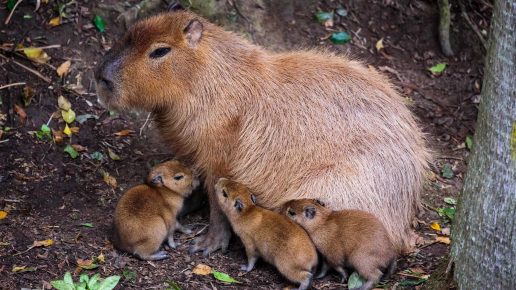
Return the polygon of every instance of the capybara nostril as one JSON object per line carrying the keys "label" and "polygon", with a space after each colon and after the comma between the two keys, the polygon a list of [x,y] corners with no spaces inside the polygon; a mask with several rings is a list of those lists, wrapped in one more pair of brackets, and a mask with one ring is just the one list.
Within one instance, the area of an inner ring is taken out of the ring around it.
{"label": "capybara nostril", "polygon": [[121,62],[119,58],[115,58],[114,60],[108,60],[103,62],[95,72],[95,77],[98,83],[106,89],[110,91],[114,90],[117,77],[117,73],[120,67]]}

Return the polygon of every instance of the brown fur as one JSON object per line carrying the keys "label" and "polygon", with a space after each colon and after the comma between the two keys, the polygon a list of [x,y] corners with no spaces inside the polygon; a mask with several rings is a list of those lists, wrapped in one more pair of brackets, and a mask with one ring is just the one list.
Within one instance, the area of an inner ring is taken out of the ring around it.
{"label": "brown fur", "polygon": [[[191,170],[177,161],[168,161],[153,168],[146,181],[151,185],[138,185],[128,190],[120,199],[115,210],[114,221],[114,243],[117,248],[135,255],[143,260],[159,260],[167,257],[166,253],[159,250],[165,239],[170,247],[174,248],[176,245],[173,239],[173,234],[176,229],[187,233],[191,232],[176,221],[176,217],[183,205],[184,198],[190,195],[193,189],[197,186],[198,182]],[[174,176],[183,176],[182,180],[175,180]]]}
{"label": "brown fur", "polygon": [[[206,253],[228,245],[230,229],[214,198],[214,184],[218,177],[228,176],[247,185],[257,196],[261,206],[274,209],[290,199],[319,198],[333,209],[355,208],[373,213],[383,222],[398,250],[409,249],[410,223],[417,207],[430,155],[425,145],[423,136],[411,113],[385,76],[357,61],[319,51],[270,52],[214,25],[191,12],[173,12],[152,17],[138,23],[130,29],[120,43],[109,52],[96,72],[99,98],[106,106],[117,109],[140,109],[154,112],[156,121],[166,142],[174,149],[178,158],[196,168],[203,175],[210,200],[210,228],[207,236],[199,241],[194,250],[204,249]],[[171,47],[170,53],[154,60],[148,56],[158,47]],[[112,80],[112,88],[105,86],[105,78]],[[189,24],[200,22],[190,32]],[[201,36],[196,42],[194,35]]]}
{"label": "brown fur", "polygon": [[359,275],[367,280],[361,289],[372,289],[382,276],[389,276],[395,268],[396,252],[387,232],[381,222],[371,214],[357,210],[349,210],[333,211],[325,206],[319,201],[311,199],[301,199],[288,202],[284,206],[286,215],[305,229],[317,248],[330,266],[338,271],[343,276],[343,280],[347,278],[345,267],[355,268]]}
{"label": "brown fur", "polygon": [[261,257],[266,261],[272,264],[287,278],[292,281],[300,284],[299,289],[306,289],[310,286],[312,278],[312,272],[317,265],[317,254],[315,248],[306,232],[300,227],[281,214],[256,206],[254,198],[246,187],[240,184],[222,177],[215,186],[218,201],[223,211],[227,216],[234,231],[241,239],[245,247],[248,259],[248,265],[242,268],[248,272],[253,268],[257,258]]}

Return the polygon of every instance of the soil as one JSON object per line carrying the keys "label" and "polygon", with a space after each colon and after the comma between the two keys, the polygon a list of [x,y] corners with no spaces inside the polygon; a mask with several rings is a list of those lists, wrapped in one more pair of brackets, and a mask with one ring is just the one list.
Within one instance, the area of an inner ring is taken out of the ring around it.
{"label": "soil", "polygon": [[[150,166],[173,156],[173,148],[168,148],[162,143],[146,113],[121,115],[103,110],[96,101],[92,72],[100,58],[124,31],[124,26],[117,18],[120,12],[99,7],[98,1],[80,1],[66,6],[66,17],[61,25],[52,28],[48,24],[50,19],[58,15],[56,7],[65,1],[44,3],[35,13],[32,1],[23,1],[16,9],[9,24],[0,27],[0,85],[24,82],[36,92],[28,104],[23,101],[23,86],[14,86],[0,90],[0,207],[9,214],[0,221],[0,289],[50,288],[49,281],[63,278],[64,272],[71,271],[77,281],[79,274],[78,259],[93,259],[99,268],[90,270],[82,269],[83,273],[122,276],[117,289],[165,289],[172,280],[182,289],[277,289],[290,285],[270,266],[261,262],[254,271],[244,275],[238,269],[245,260],[244,248],[236,238],[232,240],[228,253],[216,252],[208,257],[188,254],[189,241],[206,230],[208,223],[208,211],[206,206],[185,216],[182,223],[194,229],[194,235],[177,234],[177,240],[183,244],[169,252],[171,257],[165,261],[145,262],[114,250],[109,240],[112,216],[117,200],[126,189],[141,182]],[[436,241],[437,236],[445,237],[451,222],[436,212],[442,207],[451,207],[444,202],[445,197],[456,198],[461,188],[469,152],[465,142],[468,136],[473,135],[481,86],[484,51],[476,35],[460,15],[457,7],[453,7],[452,45],[457,55],[448,59],[441,53],[437,36],[438,12],[435,1],[380,0],[340,2],[349,14],[336,17],[332,27],[326,28],[313,19],[315,11],[328,11],[339,8],[339,1],[322,1],[291,1],[295,4],[286,8],[269,3],[267,9],[258,5],[236,9],[234,5],[227,5],[225,22],[229,28],[246,27],[246,36],[263,45],[280,49],[306,47],[327,49],[358,58],[386,73],[399,88],[420,120],[436,158],[422,197],[423,207],[413,223],[420,237],[415,250],[399,259],[397,273],[380,286],[387,289],[414,289],[447,258],[450,245]],[[91,114],[97,117],[71,125],[80,129],[61,142],[38,140],[34,133],[44,124],[57,131],[63,131],[65,124],[58,113],[57,99],[61,94],[68,99],[77,115]],[[467,8],[469,17],[482,30],[488,30],[491,5],[483,0],[472,0]],[[61,47],[44,49],[51,58],[47,64],[35,64],[13,49],[19,45],[40,47],[57,44]],[[193,275],[192,268],[201,263],[229,274],[242,283],[232,285],[215,280],[212,276]],[[314,282],[313,289],[332,289],[345,287],[334,274]],[[353,36],[352,42],[342,45],[332,44],[328,37],[334,31],[346,31]],[[246,15],[252,8],[265,14],[264,25],[253,27]],[[63,151],[67,144],[80,144],[86,149],[74,160]],[[105,33],[98,32],[91,20],[95,14],[102,14],[107,23]],[[71,60],[71,69],[64,78],[57,76],[55,68],[66,60]],[[433,76],[427,69],[438,63],[447,63],[443,75]],[[34,241],[52,239],[53,245],[30,248]],[[106,172],[117,180],[117,187],[108,186],[103,177]],[[453,177],[443,178],[442,169],[448,165],[452,167]],[[4,22],[9,12],[2,3],[0,18]],[[439,232],[430,228],[430,223],[436,221],[445,232]],[[99,151],[104,156],[98,161],[89,154]],[[134,131],[122,137],[114,134],[127,129]],[[109,158],[109,150],[119,155],[120,161]],[[381,38],[384,47],[377,51],[376,44]],[[108,7],[120,1],[102,1]],[[15,104],[27,114],[14,110]],[[20,266],[26,266],[25,270],[15,271]]]}

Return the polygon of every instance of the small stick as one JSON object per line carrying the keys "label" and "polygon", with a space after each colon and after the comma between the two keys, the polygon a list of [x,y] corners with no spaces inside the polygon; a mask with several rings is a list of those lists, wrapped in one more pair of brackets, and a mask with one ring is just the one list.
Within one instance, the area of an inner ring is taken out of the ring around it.
{"label": "small stick", "polygon": [[13,14],[17,7],[23,0],[18,0],[15,4],[13,8],[9,14],[5,22],[3,23],[6,25],[8,25]]}
{"label": "small stick", "polygon": [[139,131],[139,135],[142,136],[143,129],[144,129],[148,122],[152,113],[153,112],[149,112],[149,113],[144,123],[141,127]]}
{"label": "small stick", "polygon": [[487,51],[488,47],[487,46],[486,41],[476,25],[472,22],[467,13],[465,8],[464,4],[459,1],[459,3],[461,10],[461,14],[466,21],[470,26],[476,34],[478,37],[485,50]]}
{"label": "small stick", "polygon": [[48,83],[51,83],[51,79],[48,78],[44,76],[40,73],[35,70],[32,69],[12,59],[10,59],[0,54],[0,58],[1,57],[8,60],[32,73],[41,79]]}
{"label": "small stick", "polygon": [[[35,47],[33,48],[46,49],[57,48],[61,48],[61,45],[59,44],[53,44],[55,45],[51,45],[39,47]],[[22,51],[26,48],[18,48],[16,49],[14,50],[16,51]]]}
{"label": "small stick", "polygon": [[19,82],[17,83],[13,83],[1,86],[0,85],[0,90],[11,87],[16,86],[24,85],[27,83],[23,82]]}

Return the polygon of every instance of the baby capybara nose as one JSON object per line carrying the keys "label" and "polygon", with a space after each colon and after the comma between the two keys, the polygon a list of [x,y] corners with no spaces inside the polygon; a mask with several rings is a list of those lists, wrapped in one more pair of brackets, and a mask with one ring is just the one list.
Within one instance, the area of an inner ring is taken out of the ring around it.
{"label": "baby capybara nose", "polygon": [[99,66],[95,72],[95,77],[99,85],[103,86],[106,89],[112,91],[114,90],[115,83],[117,76],[117,72],[119,68],[120,61],[116,60],[114,61],[105,61]]}

